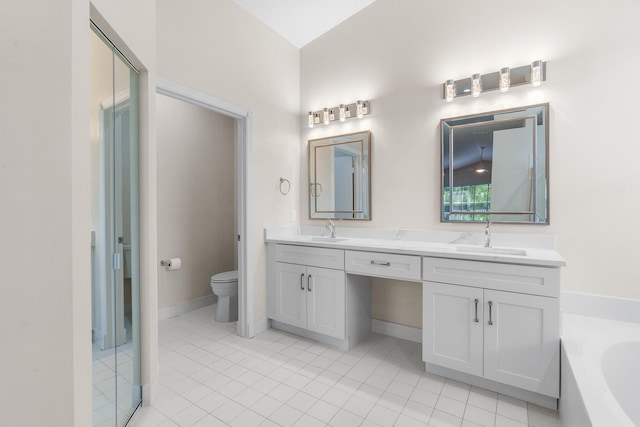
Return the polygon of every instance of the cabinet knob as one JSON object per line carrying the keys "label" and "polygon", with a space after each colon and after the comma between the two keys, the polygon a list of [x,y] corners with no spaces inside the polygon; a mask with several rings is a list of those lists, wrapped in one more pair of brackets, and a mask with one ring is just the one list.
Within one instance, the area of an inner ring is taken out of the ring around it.
{"label": "cabinet knob", "polygon": [[303,283],[304,275],[306,274],[302,273],[300,277],[300,286],[301,290],[305,291],[304,290],[304,286]]}
{"label": "cabinet knob", "polygon": [[477,299],[474,299],[475,307],[475,315],[474,322],[477,323],[479,322],[478,313],[478,309],[479,299],[475,298]]}
{"label": "cabinet knob", "polygon": [[310,293],[312,290],[311,291],[310,281],[312,276],[310,275],[308,275],[307,280],[307,289]]}

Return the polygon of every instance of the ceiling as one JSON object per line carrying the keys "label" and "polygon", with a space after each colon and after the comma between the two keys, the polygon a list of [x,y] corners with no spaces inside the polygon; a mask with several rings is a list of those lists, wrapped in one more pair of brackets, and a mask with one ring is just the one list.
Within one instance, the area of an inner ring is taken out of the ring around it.
{"label": "ceiling", "polygon": [[355,14],[376,0],[324,0],[320,2],[316,0],[233,0],[239,5],[275,31],[291,42],[296,47],[301,48],[307,44]]}

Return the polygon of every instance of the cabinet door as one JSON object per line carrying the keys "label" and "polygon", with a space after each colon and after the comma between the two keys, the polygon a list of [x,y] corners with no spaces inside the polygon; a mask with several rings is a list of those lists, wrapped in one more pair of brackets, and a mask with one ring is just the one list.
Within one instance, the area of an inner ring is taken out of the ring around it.
{"label": "cabinet door", "polygon": [[485,322],[484,339],[485,343],[484,376],[490,379],[557,398],[559,393],[559,302],[557,298],[545,297],[499,291],[485,290]]}
{"label": "cabinet door", "polygon": [[345,339],[345,300],[346,288],[345,275],[344,271],[327,269],[312,267],[307,267],[308,280],[307,297],[307,328],[312,331],[340,339]]}
{"label": "cabinet door", "polygon": [[275,320],[291,325],[299,327],[306,328],[307,324],[306,303],[307,286],[306,270],[306,266],[276,262],[275,267]]}
{"label": "cabinet door", "polygon": [[483,296],[483,290],[478,288],[444,284],[431,282],[423,282],[423,358],[425,362],[468,373],[474,375],[481,376],[483,367],[483,314],[482,310]]}

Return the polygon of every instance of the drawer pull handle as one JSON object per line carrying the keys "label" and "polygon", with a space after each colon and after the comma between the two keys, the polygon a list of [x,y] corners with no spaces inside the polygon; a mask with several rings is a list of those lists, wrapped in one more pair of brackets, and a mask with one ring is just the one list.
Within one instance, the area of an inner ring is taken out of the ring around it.
{"label": "drawer pull handle", "polygon": [[300,277],[300,286],[301,290],[305,291],[304,290],[303,279],[305,274],[303,272]]}
{"label": "drawer pull handle", "polygon": [[391,265],[390,262],[386,261],[380,261],[372,260],[369,262],[373,265],[382,266],[387,266],[387,267]]}
{"label": "drawer pull handle", "polygon": [[307,289],[310,293],[311,291],[310,281],[312,276],[310,275],[308,275],[307,280]]}
{"label": "drawer pull handle", "polygon": [[493,325],[492,316],[492,308],[493,302],[491,301],[488,302],[489,308],[489,318],[488,325]]}
{"label": "drawer pull handle", "polygon": [[475,315],[474,322],[477,323],[479,322],[478,315],[478,309],[479,299],[475,299],[474,301],[475,305]]}

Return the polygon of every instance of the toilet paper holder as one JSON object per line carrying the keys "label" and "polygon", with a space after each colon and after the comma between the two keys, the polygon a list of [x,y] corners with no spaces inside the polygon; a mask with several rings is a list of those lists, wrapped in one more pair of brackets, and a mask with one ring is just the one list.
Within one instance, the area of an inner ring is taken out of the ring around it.
{"label": "toilet paper holder", "polygon": [[177,270],[181,269],[181,259],[179,258],[171,258],[167,259],[162,259],[160,262],[160,266],[165,268],[170,271]]}

